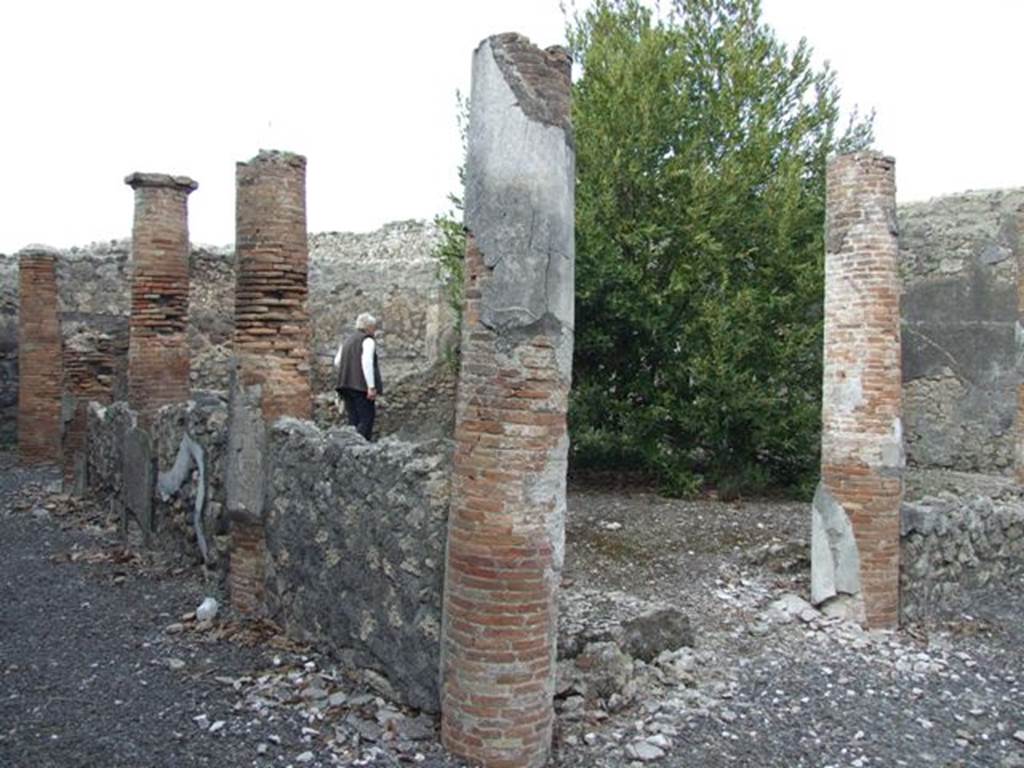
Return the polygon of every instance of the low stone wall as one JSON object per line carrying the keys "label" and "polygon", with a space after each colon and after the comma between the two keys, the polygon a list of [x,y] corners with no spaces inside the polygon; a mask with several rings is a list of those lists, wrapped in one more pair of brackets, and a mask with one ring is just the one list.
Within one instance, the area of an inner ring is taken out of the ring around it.
{"label": "low stone wall", "polygon": [[[268,552],[266,591],[269,614],[296,636],[340,654],[354,654],[355,660],[386,675],[399,695],[414,706],[433,711],[438,708],[439,632],[451,466],[451,444],[446,440],[412,443],[390,438],[369,444],[348,427],[322,431],[310,422],[283,417],[269,432],[267,441],[265,523]],[[143,528],[148,542],[204,561],[224,575],[228,562],[225,468],[228,446],[228,403],[221,393],[212,392],[160,409],[150,436],[137,427],[137,416],[123,401],[106,407],[92,403],[89,412],[87,480],[90,493],[109,501],[111,513]],[[197,518],[195,508],[198,495],[203,494],[202,514]]]}
{"label": "low stone wall", "polygon": [[444,441],[415,444],[388,438],[369,445],[349,427],[324,432],[307,422],[282,418],[271,430],[266,532],[269,555],[267,587],[271,615],[298,636],[336,650],[354,649],[362,662],[384,671],[398,692],[409,704],[435,712],[438,707],[439,638],[446,530],[450,483],[450,445]]}
{"label": "low stone wall", "polygon": [[125,434],[136,426],[137,416],[123,401],[107,406],[91,402],[88,412],[88,429],[86,439],[86,474],[88,492],[99,498],[109,501],[112,514],[120,518],[123,502],[124,487],[123,474]]}
{"label": "low stone wall", "polygon": [[[219,392],[199,392],[189,402],[162,407],[153,426],[154,447],[159,472],[157,476],[156,503],[157,538],[165,545],[191,557],[202,557],[208,567],[223,570],[227,565],[228,538],[225,511],[225,463],[228,439],[228,408],[226,396]],[[196,500],[202,501],[200,513],[196,514]],[[198,529],[195,524],[197,518],[201,522]]]}
{"label": "low stone wall", "polygon": [[901,610],[904,621],[918,621],[947,615],[964,606],[965,591],[1024,571],[1024,500],[1013,492],[998,497],[945,494],[903,504],[901,512]]}

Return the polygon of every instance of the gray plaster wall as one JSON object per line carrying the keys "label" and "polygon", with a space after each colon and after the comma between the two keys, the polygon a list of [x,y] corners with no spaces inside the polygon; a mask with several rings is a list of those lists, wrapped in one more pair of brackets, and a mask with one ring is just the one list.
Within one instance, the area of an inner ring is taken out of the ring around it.
{"label": "gray plaster wall", "polygon": [[323,432],[310,423],[287,418],[279,420],[270,433],[269,485],[265,522],[269,555],[267,592],[271,615],[299,637],[318,643],[337,653],[354,652],[360,661],[382,671],[407,703],[432,711],[438,710],[439,637],[445,542],[450,486],[451,448],[447,440],[415,444],[391,438],[368,444],[348,426]]}
{"label": "gray plaster wall", "polygon": [[1017,396],[1015,370],[1015,329],[1017,309],[1017,260],[1021,255],[1022,240],[1016,211],[1024,204],[1024,189],[966,193],[899,207],[898,218],[903,295],[901,304],[903,351],[904,426],[908,464],[919,467],[938,467],[970,472],[1009,473],[1013,466],[1013,428]]}

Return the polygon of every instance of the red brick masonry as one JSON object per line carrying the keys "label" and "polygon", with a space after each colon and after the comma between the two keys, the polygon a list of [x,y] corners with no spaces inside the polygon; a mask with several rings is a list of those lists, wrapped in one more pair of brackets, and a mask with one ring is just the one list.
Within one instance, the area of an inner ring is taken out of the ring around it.
{"label": "red brick masonry", "polygon": [[[252,161],[237,164],[236,249],[238,262],[236,279],[234,349],[236,362],[235,407],[256,390],[262,418],[268,426],[281,416],[309,419],[313,411],[310,383],[310,326],[307,306],[308,286],[308,245],[306,225],[305,190],[306,159],[298,154],[262,150]],[[246,612],[257,612],[262,606],[266,550],[262,521],[254,519],[233,519],[229,588],[234,607]],[[246,477],[244,483],[259,483],[263,478]]]}
{"label": "red brick masonry", "polygon": [[62,393],[61,338],[56,271],[57,251],[41,246],[30,246],[19,252],[19,317],[18,360],[19,364],[18,429],[19,463],[26,465],[61,462],[61,405]]}
{"label": "red brick masonry", "polygon": [[896,627],[899,615],[899,515],[902,496],[902,466],[900,295],[893,159],[870,151],[837,157],[829,165],[827,177],[827,232],[822,455],[822,480],[850,519],[859,555],[863,607],[867,625],[875,628]]}
{"label": "red brick masonry", "polygon": [[[442,646],[442,739],[447,749],[470,762],[492,768],[543,766],[549,755],[552,735],[558,583],[563,558],[567,446],[566,412],[570,385],[572,338],[572,153],[568,127],[569,61],[563,49],[540,50],[518,35],[502,35],[485,41],[475,58],[471,154],[467,169],[467,213],[468,228],[474,215],[485,225],[468,235],[465,265],[465,299],[456,413],[456,446],[447,549]],[[554,260],[567,265],[562,272],[549,271]],[[499,137],[514,133],[511,150]],[[516,129],[530,119],[534,133]],[[492,252],[483,254],[484,229]],[[516,97],[503,97],[502,82]],[[477,87],[493,99],[477,99]],[[487,81],[476,84],[479,71]]]}
{"label": "red brick masonry", "polygon": [[199,186],[190,178],[163,174],[133,173],[124,180],[135,192],[135,211],[132,237],[131,286],[131,310],[129,324],[128,403],[137,411],[143,424],[148,423],[160,407],[189,399],[189,350],[187,340],[187,323],[189,288],[189,241],[187,217],[187,196]]}

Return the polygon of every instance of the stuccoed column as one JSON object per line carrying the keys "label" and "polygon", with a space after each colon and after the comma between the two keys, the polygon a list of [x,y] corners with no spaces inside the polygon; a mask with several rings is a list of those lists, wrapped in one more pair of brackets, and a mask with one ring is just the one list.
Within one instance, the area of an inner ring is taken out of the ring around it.
{"label": "stuccoed column", "polygon": [[482,766],[540,766],[548,759],[552,734],[556,636],[556,598],[564,556],[565,484],[568,441],[566,422],[573,344],[574,261],[574,151],[570,117],[570,61],[564,48],[539,49],[517,34],[504,34],[484,40],[474,54],[465,192],[467,231],[465,299],[456,416],[456,447],[447,550],[442,639],[442,739],[449,751]]}
{"label": "stuccoed column", "polygon": [[821,483],[812,506],[812,602],[876,628],[895,627],[899,619],[899,535],[904,461],[901,418],[900,282],[898,264],[894,160],[874,152],[860,152],[835,158],[828,166],[827,177],[823,406]]}
{"label": "stuccoed column", "polygon": [[22,466],[61,462],[62,355],[56,268],[58,253],[54,249],[39,245],[31,245],[19,251],[18,382],[18,459]]}
{"label": "stuccoed column", "polygon": [[308,308],[308,254],[305,193],[306,158],[293,153],[261,150],[250,162],[237,164],[236,235],[237,269],[235,298],[234,371],[231,387],[229,444],[226,466],[227,506],[232,528],[229,585],[233,605],[249,613],[261,608],[266,550],[263,528],[263,494],[266,427],[282,416],[310,419],[312,408],[310,382],[310,334]]}
{"label": "stuccoed column", "polygon": [[136,192],[131,259],[131,309],[129,322],[128,399],[143,425],[148,424],[162,406],[187,400],[189,393],[189,350],[187,337],[190,251],[187,212],[187,198],[199,185],[189,177],[152,173],[132,173],[124,181]]}

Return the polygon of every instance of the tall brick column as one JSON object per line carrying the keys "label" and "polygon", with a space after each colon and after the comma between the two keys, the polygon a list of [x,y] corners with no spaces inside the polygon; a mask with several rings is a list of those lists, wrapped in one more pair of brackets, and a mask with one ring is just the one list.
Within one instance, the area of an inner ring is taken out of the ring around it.
{"label": "tall brick column", "polygon": [[894,159],[872,152],[860,152],[835,158],[829,165],[827,179],[826,268],[822,444],[822,480],[814,502],[812,521],[812,598],[816,604],[829,604],[875,628],[895,627],[899,620],[899,522],[904,462],[901,419],[901,346],[899,304],[900,294],[895,197]]}
{"label": "tall brick column", "polygon": [[61,341],[56,270],[57,251],[43,246],[33,245],[19,251],[19,320],[18,353],[19,375],[18,404],[18,430],[19,464],[28,465],[61,462],[61,405],[62,391]]}
{"label": "tall brick column", "polygon": [[262,522],[265,428],[282,415],[310,419],[313,410],[310,383],[310,332],[307,305],[308,251],[305,202],[305,157],[279,151],[261,151],[252,161],[237,164],[236,237],[237,265],[234,344],[235,370],[231,396],[231,421],[227,475],[227,507],[232,520],[232,549],[229,578],[232,602],[243,611],[256,611],[262,603],[265,545]]}
{"label": "tall brick column", "polygon": [[549,755],[552,731],[556,635],[556,597],[564,555],[565,482],[568,441],[566,422],[573,343],[574,260],[574,155],[570,121],[570,60],[563,48],[539,49],[519,35],[505,34],[484,40],[474,54],[468,145],[465,220],[469,235],[466,257],[466,286],[456,418],[456,451],[447,548],[442,637],[442,739],[449,751],[487,767],[541,766]]}
{"label": "tall brick column", "polygon": [[187,218],[187,198],[199,185],[188,177],[148,173],[133,173],[124,180],[135,191],[135,208],[131,255],[132,275],[128,371],[128,401],[145,425],[163,405],[187,400],[189,393],[189,350],[187,340],[187,325],[189,286],[189,242]]}

